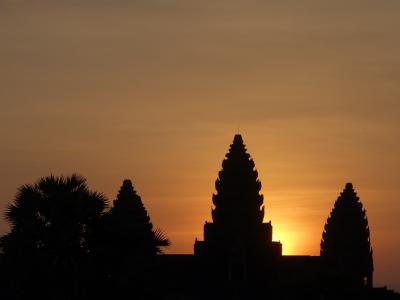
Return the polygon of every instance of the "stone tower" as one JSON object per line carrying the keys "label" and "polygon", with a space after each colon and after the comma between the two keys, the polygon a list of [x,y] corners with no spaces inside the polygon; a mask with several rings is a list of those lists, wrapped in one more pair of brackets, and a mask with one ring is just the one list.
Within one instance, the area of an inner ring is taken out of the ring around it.
{"label": "stone tower", "polygon": [[264,201],[263,196],[260,192],[261,186],[254,162],[247,152],[241,135],[237,134],[234,139],[226,156],[222,163],[222,168],[215,183],[216,192],[213,196],[212,222],[206,222],[204,226],[204,241],[196,241],[194,247],[195,255],[226,262],[230,265],[235,265],[242,269],[241,273],[245,274],[256,264],[260,265],[269,261],[274,261],[282,255],[282,247],[280,243],[272,241],[272,222],[264,223]]}
{"label": "stone tower", "polygon": [[322,236],[321,245],[321,261],[324,272],[326,284],[331,287],[337,289],[357,289],[365,287],[372,287],[373,283],[373,263],[372,250],[370,240],[370,232],[365,210],[351,183],[347,183],[345,188],[336,201],[330,215],[327,220]]}

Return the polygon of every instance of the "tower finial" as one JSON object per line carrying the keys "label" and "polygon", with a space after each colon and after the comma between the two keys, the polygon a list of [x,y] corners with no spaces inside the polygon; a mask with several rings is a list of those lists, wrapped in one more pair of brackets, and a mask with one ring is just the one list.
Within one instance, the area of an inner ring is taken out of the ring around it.
{"label": "tower finial", "polygon": [[235,134],[233,142],[233,144],[243,144],[243,139],[241,135],[242,134]]}

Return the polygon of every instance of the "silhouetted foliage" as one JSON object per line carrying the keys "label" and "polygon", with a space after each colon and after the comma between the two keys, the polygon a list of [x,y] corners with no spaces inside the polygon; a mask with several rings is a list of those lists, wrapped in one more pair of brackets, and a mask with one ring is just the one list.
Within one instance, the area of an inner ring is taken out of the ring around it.
{"label": "silhouetted foliage", "polygon": [[106,200],[103,195],[89,190],[83,177],[74,174],[68,177],[62,177],[51,176],[42,178],[33,185],[27,184],[20,187],[14,201],[9,206],[5,214],[7,220],[11,226],[11,232],[1,238],[1,245],[9,267],[10,277],[21,298],[30,297],[40,294],[42,298],[48,296],[57,298],[78,297],[78,292],[77,282],[83,272],[83,265],[87,262],[91,251],[91,240],[93,231],[100,219],[102,213],[106,206]]}
{"label": "silhouetted foliage", "polygon": [[337,288],[359,288],[365,286],[372,287],[373,260],[370,239],[370,233],[365,209],[356,194],[351,183],[347,183],[345,188],[335,203],[331,213],[327,220],[322,236],[321,247],[321,257],[326,277],[327,284]]}

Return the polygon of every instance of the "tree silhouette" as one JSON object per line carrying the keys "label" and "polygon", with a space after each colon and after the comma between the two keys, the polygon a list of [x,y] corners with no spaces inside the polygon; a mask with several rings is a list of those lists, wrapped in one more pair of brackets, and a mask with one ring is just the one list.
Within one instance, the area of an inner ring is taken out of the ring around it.
{"label": "tree silhouette", "polygon": [[[12,282],[17,283],[22,297],[27,294],[40,290],[42,294],[47,290],[60,288],[68,286],[68,290],[65,297],[70,293],[76,296],[78,275],[82,270],[82,264],[86,261],[91,252],[91,239],[94,228],[99,221],[102,213],[107,205],[105,197],[100,193],[89,191],[84,177],[74,174],[67,177],[62,176],[58,177],[52,175],[40,179],[34,184],[27,184],[20,187],[13,202],[7,209],[5,216],[11,227],[11,232],[1,238],[0,243],[11,272],[15,277]],[[45,277],[48,282],[44,281]]]}
{"label": "tree silhouette", "polygon": [[345,188],[335,203],[331,213],[327,220],[322,236],[321,247],[321,257],[327,282],[327,284],[338,288],[352,289],[365,286],[372,287],[373,260],[370,239],[370,233],[365,209],[356,194],[351,183],[347,183]]}

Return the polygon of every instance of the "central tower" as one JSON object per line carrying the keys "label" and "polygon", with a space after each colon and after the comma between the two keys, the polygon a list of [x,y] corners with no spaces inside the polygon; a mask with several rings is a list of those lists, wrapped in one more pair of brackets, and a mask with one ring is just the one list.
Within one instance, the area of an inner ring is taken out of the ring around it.
{"label": "central tower", "polygon": [[237,134],[234,139],[226,156],[222,163],[222,167],[215,184],[216,192],[211,199],[214,205],[212,212],[212,222],[206,222],[204,226],[204,241],[195,240],[194,251],[196,256],[214,258],[220,261],[239,262],[248,268],[253,260],[257,263],[274,260],[282,255],[282,247],[280,243],[272,241],[272,222],[264,223],[264,197],[260,194],[261,183],[258,179],[258,174],[254,162],[247,152],[241,135]]}

